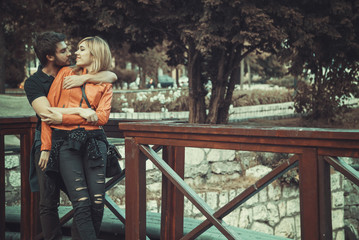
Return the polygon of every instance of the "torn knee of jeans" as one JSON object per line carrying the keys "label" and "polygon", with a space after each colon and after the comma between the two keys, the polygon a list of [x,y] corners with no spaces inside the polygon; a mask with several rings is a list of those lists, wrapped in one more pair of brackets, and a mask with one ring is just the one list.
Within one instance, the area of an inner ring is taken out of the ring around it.
{"label": "torn knee of jeans", "polygon": [[102,180],[97,180],[97,183],[101,184],[105,183],[105,181],[101,179]]}
{"label": "torn knee of jeans", "polygon": [[88,188],[86,187],[79,187],[75,189],[77,190],[75,191],[80,191]]}
{"label": "torn knee of jeans", "polygon": [[94,202],[97,204],[102,204],[103,200],[103,195],[101,194],[95,194],[94,197],[95,198]]}
{"label": "torn knee of jeans", "polygon": [[96,174],[100,177],[104,177],[104,174],[102,173]]}
{"label": "torn knee of jeans", "polygon": [[82,178],[79,178],[75,179],[75,182],[78,182],[82,180]]}
{"label": "torn knee of jeans", "polygon": [[84,201],[88,199],[88,197],[81,197],[83,198],[79,198],[78,201]]}

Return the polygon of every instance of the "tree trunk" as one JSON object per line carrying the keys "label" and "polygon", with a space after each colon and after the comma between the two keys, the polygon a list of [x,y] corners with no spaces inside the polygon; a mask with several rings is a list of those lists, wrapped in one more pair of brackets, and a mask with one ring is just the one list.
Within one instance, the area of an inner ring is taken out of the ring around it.
{"label": "tree trunk", "polygon": [[206,110],[205,101],[206,92],[204,88],[203,84],[201,80],[200,63],[201,65],[200,58],[200,53],[196,51],[193,45],[189,47],[188,54],[188,67],[189,89],[189,123],[205,123]]}
{"label": "tree trunk", "polygon": [[240,89],[243,90],[244,78],[244,59],[242,59],[240,63]]}
{"label": "tree trunk", "polygon": [[177,87],[179,87],[179,72],[178,67],[176,67],[175,72],[176,76],[174,77],[177,79],[175,79]]}
{"label": "tree trunk", "polygon": [[228,123],[229,117],[229,110],[230,106],[232,103],[232,99],[236,81],[237,81],[237,77],[239,73],[240,69],[239,68],[235,68],[232,72],[230,78],[227,88],[227,90],[226,95],[221,108],[219,108],[218,112],[217,123],[220,124],[224,124]]}
{"label": "tree trunk", "polygon": [[248,78],[249,76],[248,81],[248,87],[250,88],[251,87],[252,79],[251,68],[249,63],[251,62],[248,60],[247,61],[247,68]]}
{"label": "tree trunk", "polygon": [[218,72],[215,81],[212,81],[212,89],[208,115],[206,121],[206,123],[213,124],[217,124],[218,122],[218,118],[220,110],[223,106],[223,103],[228,81],[224,70],[225,68],[225,56],[224,51],[218,63]]}

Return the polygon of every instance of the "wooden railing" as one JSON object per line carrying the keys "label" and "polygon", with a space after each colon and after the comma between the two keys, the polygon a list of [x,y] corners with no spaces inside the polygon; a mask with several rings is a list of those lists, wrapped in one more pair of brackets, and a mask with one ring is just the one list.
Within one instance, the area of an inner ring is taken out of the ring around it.
{"label": "wooden railing", "polygon": [[[109,137],[125,137],[125,146],[126,176],[131,181],[126,181],[126,205],[125,214],[116,215],[126,226],[126,240],[146,239],[146,193],[145,162],[148,158],[163,173],[162,184],[161,239],[194,239],[213,225],[225,236],[229,239],[242,239],[235,233],[221,220],[228,214],[288,170],[298,166],[300,179],[301,239],[332,239],[330,180],[329,166],[332,166],[356,184],[359,185],[359,174],[337,156],[359,157],[359,130],[350,130],[291,128],[263,128],[220,125],[197,125],[169,122],[128,122],[112,120],[104,128]],[[212,210],[183,180],[185,168],[185,147],[211,148],[254,151],[293,153],[293,157],[286,162],[276,168],[217,211]],[[5,220],[4,143],[4,135],[11,134],[20,134],[21,144],[21,239],[34,239],[39,232],[38,209],[38,195],[30,192],[28,181],[29,156],[35,125],[36,118],[0,119],[0,239],[4,239]],[[183,219],[184,197],[188,198],[203,214],[207,219],[186,235],[183,234]],[[112,203],[109,208],[115,210],[120,210]],[[108,188],[120,179],[116,179],[108,184]],[[162,159],[156,152],[162,148]],[[106,197],[107,203],[112,201]]]}
{"label": "wooden railing", "polygon": [[[300,191],[301,239],[332,239],[331,195],[330,182],[330,166],[332,166],[356,184],[359,185],[359,175],[356,171],[337,156],[359,157],[359,130],[329,129],[283,128],[264,128],[217,125],[198,125],[175,123],[119,123],[119,130],[125,135],[126,165],[126,176],[132,180],[126,182],[126,239],[146,239],[146,232],[145,220],[146,199],[145,159],[149,158],[163,174],[162,183],[162,202],[161,239],[194,239],[213,225],[225,236],[229,239],[242,239],[221,220],[228,214],[285,172],[298,165],[300,181]],[[221,208],[215,212],[183,181],[185,166],[185,147],[209,148],[288,153],[294,154],[292,158],[276,168]],[[183,210],[184,196],[190,200],[207,219],[183,237]],[[148,145],[163,146],[163,153],[162,158],[155,153]]]}

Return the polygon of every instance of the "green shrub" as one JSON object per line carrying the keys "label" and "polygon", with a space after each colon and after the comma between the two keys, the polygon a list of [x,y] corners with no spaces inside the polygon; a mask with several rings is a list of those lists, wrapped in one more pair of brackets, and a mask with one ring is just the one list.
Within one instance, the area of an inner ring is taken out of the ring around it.
{"label": "green shrub", "polygon": [[[112,112],[122,112],[124,108],[133,108],[135,112],[157,112],[165,110],[168,111],[189,111],[188,89],[177,89],[179,90],[159,91],[146,91],[134,93],[135,92],[123,93],[115,93],[113,99],[112,108]],[[292,101],[293,90],[288,90],[284,88],[277,89],[263,90],[256,89],[250,90],[235,90],[233,96],[233,107],[278,103]]]}

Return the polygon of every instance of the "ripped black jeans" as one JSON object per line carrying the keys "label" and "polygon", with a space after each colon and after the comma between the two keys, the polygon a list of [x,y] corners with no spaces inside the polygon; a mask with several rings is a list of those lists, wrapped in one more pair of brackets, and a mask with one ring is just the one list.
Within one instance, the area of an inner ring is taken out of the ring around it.
{"label": "ripped black jeans", "polygon": [[88,154],[86,150],[78,151],[70,148],[68,141],[64,141],[59,152],[59,170],[68,192],[69,197],[74,209],[74,221],[77,227],[81,239],[88,240],[96,239],[99,234],[104,210],[105,178],[105,167],[107,154],[107,147],[105,143],[101,141],[98,141],[98,146],[103,158],[103,166],[91,167],[89,165]]}

